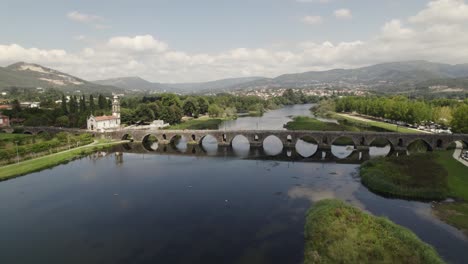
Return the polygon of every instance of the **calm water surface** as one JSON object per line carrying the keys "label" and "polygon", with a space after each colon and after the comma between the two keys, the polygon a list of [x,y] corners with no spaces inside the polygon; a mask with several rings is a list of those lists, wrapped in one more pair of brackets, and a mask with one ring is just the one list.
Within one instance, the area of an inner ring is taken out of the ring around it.
{"label": "calm water surface", "polygon": [[[380,216],[385,216],[415,232],[420,238],[429,243],[450,263],[468,263],[468,241],[461,233],[433,217],[429,203],[411,202],[377,196],[361,185],[356,173],[359,165],[353,164],[301,162],[282,159],[272,160],[266,150],[260,156],[239,143],[236,149],[193,154],[179,150],[169,154],[145,151],[140,145],[129,147],[127,152],[122,153],[124,148],[118,147],[119,152],[101,153],[107,155],[95,155],[44,171],[0,183],[0,263],[274,263],[301,263],[304,245],[303,230],[306,210],[316,201],[326,198],[339,198]],[[306,145],[302,151],[311,151]],[[206,145],[207,150],[215,147]]]}

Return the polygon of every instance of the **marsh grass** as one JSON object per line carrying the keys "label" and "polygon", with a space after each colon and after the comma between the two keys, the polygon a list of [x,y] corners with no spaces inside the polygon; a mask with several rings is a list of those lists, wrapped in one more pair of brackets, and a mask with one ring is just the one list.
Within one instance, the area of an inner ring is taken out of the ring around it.
{"label": "marsh grass", "polygon": [[360,171],[362,183],[371,190],[381,194],[399,197],[421,199],[432,199],[441,200],[446,198],[449,194],[449,175],[446,169],[442,165],[437,162],[437,156],[432,154],[415,154],[417,155],[394,157],[378,158],[368,161],[361,165]]}
{"label": "marsh grass", "polygon": [[176,130],[183,130],[187,129],[194,130],[214,130],[218,129],[223,120],[221,119],[191,119],[193,120],[188,120],[179,124],[168,127],[167,129]]}
{"label": "marsh grass", "polygon": [[76,159],[83,157],[100,150],[106,149],[118,143],[106,143],[108,144],[90,145],[66,151],[53,154],[30,160],[25,161],[15,164],[0,167],[0,181],[6,180],[31,173],[43,170],[54,167],[61,164],[65,164]]}
{"label": "marsh grass", "polygon": [[315,204],[307,213],[305,228],[305,245],[304,264],[321,263],[359,263],[363,264],[370,263],[382,263],[421,264],[444,263],[433,248],[423,242],[413,233],[409,230],[393,223],[385,218],[373,216],[337,200],[324,200]]}

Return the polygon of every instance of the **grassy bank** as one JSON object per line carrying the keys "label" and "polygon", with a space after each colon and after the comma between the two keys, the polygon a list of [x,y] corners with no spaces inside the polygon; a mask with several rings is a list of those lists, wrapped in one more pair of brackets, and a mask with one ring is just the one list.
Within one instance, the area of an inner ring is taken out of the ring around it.
{"label": "grassy bank", "polygon": [[91,144],[86,146],[80,147],[74,149],[61,152],[38,158],[29,160],[15,164],[0,167],[0,181],[2,181],[23,175],[53,167],[62,164],[69,162],[73,160],[90,154],[96,151],[105,149],[121,142],[114,142],[110,143]]}
{"label": "grassy bank", "polygon": [[380,158],[366,162],[361,167],[361,177],[362,183],[374,192],[401,197],[409,198],[442,200],[448,197],[454,198],[458,202],[445,202],[435,203],[434,214],[447,223],[460,229],[468,235],[468,168],[459,162],[455,160],[452,156],[453,151],[442,151],[438,152],[413,155],[405,157]]}
{"label": "grassy bank", "polygon": [[422,132],[393,124],[391,124],[383,122],[371,120],[363,120],[349,115],[337,113],[333,113],[332,117],[340,121],[346,120],[346,122],[348,122],[357,126],[362,127],[365,129],[365,127],[372,127],[382,129],[393,132],[408,133],[422,133]]}
{"label": "grassy bank", "polygon": [[436,155],[430,154],[418,154],[416,155],[395,157],[381,158],[370,160],[361,165],[360,171],[362,183],[372,191],[383,194],[400,197],[422,199],[434,199],[441,200],[446,198],[449,194],[448,177],[448,173],[442,165],[437,162]]}
{"label": "grassy bank", "polygon": [[439,203],[435,204],[434,210],[434,214],[440,219],[445,222],[461,230],[464,234],[468,236],[468,202],[455,202],[453,203]]}
{"label": "grassy bank", "polygon": [[450,195],[460,201],[452,203],[447,202],[435,204],[434,211],[435,215],[447,223],[456,227],[462,231],[468,236],[468,167],[455,160],[452,156],[453,151],[445,151],[437,153],[437,162],[443,166],[447,171],[449,176],[448,181]]}
{"label": "grassy bank", "polygon": [[85,134],[75,135],[67,133],[59,133],[53,136],[48,134],[36,135],[8,134],[0,134],[0,165],[17,162],[18,155],[20,160],[25,160],[51,154],[51,153],[56,152],[70,148],[82,146],[90,144],[94,140],[91,134]]}
{"label": "grassy bank", "polygon": [[177,130],[182,130],[186,129],[195,130],[215,130],[219,128],[219,126],[223,121],[223,119],[209,118],[203,118],[198,119],[194,119],[188,120],[176,125],[172,125],[166,129]]}
{"label": "grassy bank", "polygon": [[339,124],[321,121],[315,118],[302,116],[293,117],[293,121],[288,122],[285,126],[286,129],[291,130],[303,130],[326,131],[358,131],[360,130],[351,126],[347,126]]}
{"label": "grassy bank", "polygon": [[444,263],[433,248],[423,242],[409,230],[393,223],[387,219],[373,216],[363,212],[338,200],[326,200],[316,203],[308,212],[305,227],[305,256],[304,264],[319,263],[415,263]]}
{"label": "grassy bank", "polygon": [[468,202],[468,168],[461,163],[457,161],[453,158],[453,150],[448,150],[446,151],[440,151],[434,153],[437,163],[441,165],[447,171],[448,175],[448,186],[450,191],[449,195],[453,197],[463,199]]}

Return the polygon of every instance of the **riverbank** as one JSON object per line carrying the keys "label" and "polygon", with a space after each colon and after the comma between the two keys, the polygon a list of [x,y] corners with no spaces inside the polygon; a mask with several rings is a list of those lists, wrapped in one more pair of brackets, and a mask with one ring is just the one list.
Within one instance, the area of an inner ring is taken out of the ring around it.
{"label": "riverbank", "polygon": [[194,130],[217,130],[222,122],[228,120],[232,120],[232,118],[218,118],[200,117],[202,118],[194,119],[190,119],[183,122],[179,124],[173,125],[166,128],[164,129],[179,130],[187,130],[185,129]]}
{"label": "riverbank", "polygon": [[357,128],[340,124],[329,122],[324,122],[312,117],[301,116],[297,116],[292,118],[294,119],[283,126],[289,130],[304,130],[325,131],[360,131]]}
{"label": "riverbank", "polygon": [[112,146],[117,144],[121,144],[123,142],[106,142],[102,143],[98,142],[93,143],[85,146],[79,147],[69,150],[64,151],[41,157],[25,161],[15,164],[0,167],[0,181],[6,180],[31,173],[39,171],[69,162],[73,160],[90,154],[96,151],[106,149]]}
{"label": "riverbank", "polygon": [[[433,153],[421,154],[404,157],[386,158],[381,158],[369,161],[362,165],[360,171],[362,183],[371,190],[377,193],[411,199],[415,199],[438,200],[443,202],[434,202],[433,214],[443,221],[461,230],[468,236],[468,168],[456,160],[452,156],[452,151],[440,151]],[[454,200],[442,201],[447,198],[451,198]]]}
{"label": "riverbank", "polygon": [[370,160],[361,165],[360,172],[362,183],[368,188],[377,193],[392,196],[407,198],[434,200],[444,200],[449,194],[448,173],[442,165],[438,163],[435,155],[431,154],[415,154],[417,155],[393,157],[383,157]]}
{"label": "riverbank", "polygon": [[305,228],[305,243],[304,264],[319,263],[431,263],[444,263],[433,248],[420,240],[413,232],[392,222],[385,218],[372,216],[342,202],[338,200],[324,200],[315,204],[307,213]]}
{"label": "riverbank", "polygon": [[348,114],[340,113],[333,113],[332,112],[331,117],[336,119],[339,120],[345,120],[360,127],[373,127],[383,129],[391,132],[410,133],[426,133],[428,132],[421,131],[414,129],[400,126],[383,122],[373,120]]}
{"label": "riverbank", "polygon": [[72,148],[91,144],[94,140],[91,134],[85,134],[75,135],[64,132],[54,135],[50,135],[45,133],[38,135],[10,134],[0,134],[0,166],[35,158],[48,155]]}

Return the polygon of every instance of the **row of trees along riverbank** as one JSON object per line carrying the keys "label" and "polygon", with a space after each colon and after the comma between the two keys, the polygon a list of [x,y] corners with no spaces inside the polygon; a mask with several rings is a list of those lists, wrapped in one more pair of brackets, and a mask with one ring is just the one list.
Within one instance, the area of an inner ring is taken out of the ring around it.
{"label": "row of trees along riverbank", "polygon": [[[143,96],[125,96],[121,98],[121,118],[123,124],[133,124],[139,122],[150,122],[156,119],[163,120],[167,123],[176,124],[180,123],[183,116],[194,117],[207,114],[212,117],[221,118],[234,117],[239,113],[250,113],[261,114],[266,110],[278,108],[283,105],[300,104],[318,102],[319,98],[314,96],[306,96],[300,91],[296,92],[289,88],[280,96],[268,99],[264,99],[254,96],[240,96],[229,94],[199,96],[191,95],[180,95],[167,93]],[[87,118],[92,114],[96,116],[111,114],[112,101],[101,94],[85,96],[72,96],[68,99],[63,95],[57,99],[57,93],[51,93],[49,98],[40,109],[21,108],[18,100],[12,97],[13,109],[3,111],[3,114],[13,118],[17,121],[22,119],[22,124],[29,126],[51,126],[85,128]],[[62,103],[55,104],[54,100],[58,100]]]}
{"label": "row of trees along riverbank", "polygon": [[356,97],[352,96],[348,97],[339,98],[324,105],[325,111],[333,110],[337,112],[355,112],[361,114],[389,120],[400,121],[410,124],[419,124],[430,121],[447,126],[451,126],[453,132],[460,133],[468,133],[468,98],[463,101],[452,99],[439,99],[427,101],[425,100],[412,100],[402,96],[386,97],[368,96],[370,97]]}

